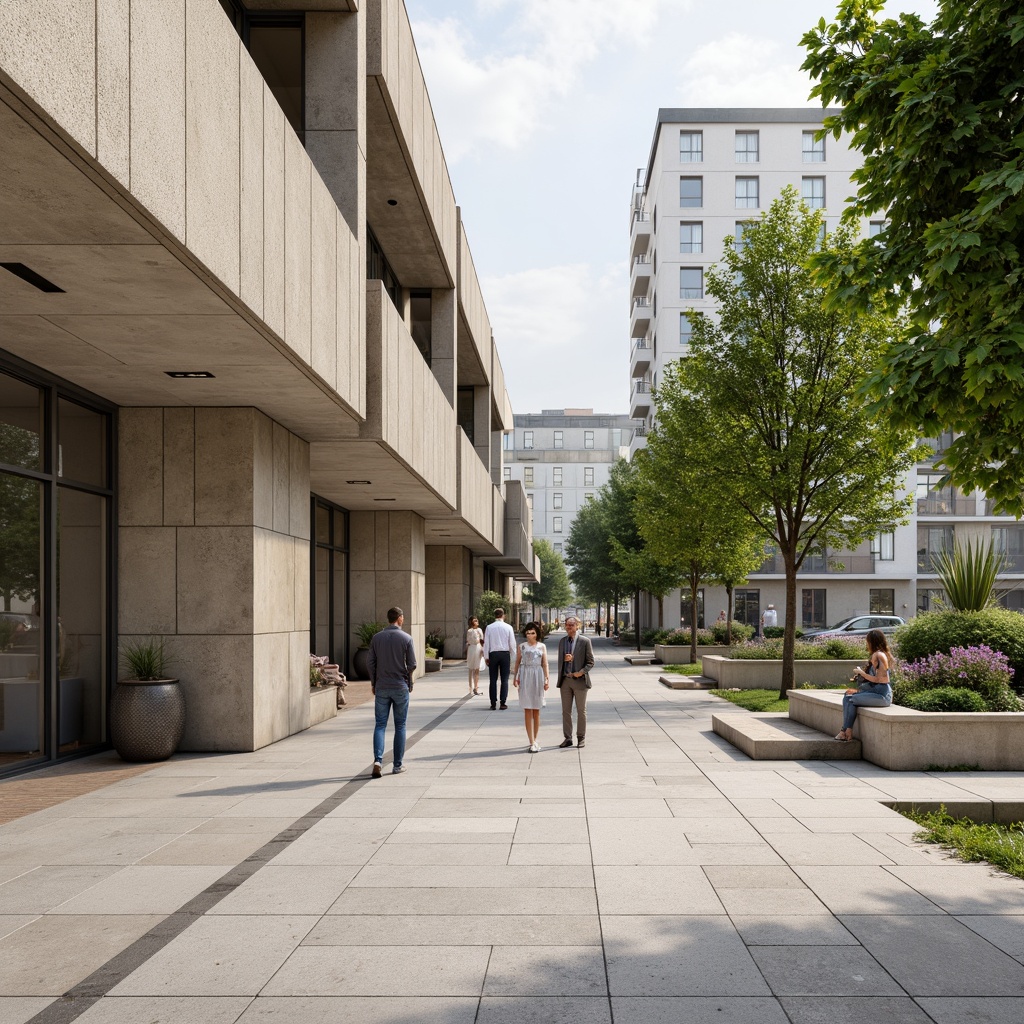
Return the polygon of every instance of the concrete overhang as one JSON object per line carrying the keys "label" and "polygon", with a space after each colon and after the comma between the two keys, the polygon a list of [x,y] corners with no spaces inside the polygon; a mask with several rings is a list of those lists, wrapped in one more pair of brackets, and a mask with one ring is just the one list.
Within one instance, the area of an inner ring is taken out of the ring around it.
{"label": "concrete overhang", "polygon": [[[0,177],[0,262],[21,263],[63,290],[48,293],[5,270],[0,270],[0,348],[122,406],[254,406],[308,441],[349,436],[358,428],[358,415],[231,292],[145,212],[0,83]],[[207,371],[213,379],[171,379],[167,371]]]}

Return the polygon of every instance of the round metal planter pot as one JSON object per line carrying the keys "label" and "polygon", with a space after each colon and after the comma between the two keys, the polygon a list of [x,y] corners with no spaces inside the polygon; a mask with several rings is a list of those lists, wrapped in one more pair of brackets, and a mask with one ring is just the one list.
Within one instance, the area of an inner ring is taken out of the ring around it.
{"label": "round metal planter pot", "polygon": [[367,680],[370,678],[368,665],[369,647],[360,647],[353,654],[352,661],[354,677],[359,680]]}
{"label": "round metal planter pot", "polygon": [[165,760],[175,752],[183,736],[185,720],[185,699],[177,679],[167,680],[124,680],[117,683],[111,705],[111,739],[117,753],[125,760],[143,762]]}

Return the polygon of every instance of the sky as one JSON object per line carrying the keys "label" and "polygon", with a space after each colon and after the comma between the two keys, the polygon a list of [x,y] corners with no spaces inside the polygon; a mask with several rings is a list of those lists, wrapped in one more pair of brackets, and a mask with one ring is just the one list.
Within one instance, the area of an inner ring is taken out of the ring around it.
{"label": "sky", "polygon": [[[629,412],[628,221],[632,183],[648,158],[659,107],[734,106],[821,106],[807,99],[812,83],[799,69],[804,57],[799,38],[821,18],[833,19],[837,0],[405,0],[456,196],[462,211],[515,412],[522,413],[573,406],[609,413]],[[935,0],[889,0],[888,14],[907,9],[929,20],[935,15]]]}

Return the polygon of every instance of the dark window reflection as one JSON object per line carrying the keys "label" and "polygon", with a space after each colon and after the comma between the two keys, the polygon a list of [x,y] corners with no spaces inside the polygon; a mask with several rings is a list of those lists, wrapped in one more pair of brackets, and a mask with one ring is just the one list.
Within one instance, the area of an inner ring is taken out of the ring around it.
{"label": "dark window reflection", "polygon": [[64,399],[58,399],[58,460],[57,475],[61,478],[102,487],[108,486],[106,458],[106,416]]}
{"label": "dark window reflection", "polygon": [[250,17],[247,43],[249,51],[258,69],[300,140],[304,141],[303,48],[303,31],[301,19],[278,18],[258,21]]}
{"label": "dark window reflection", "polygon": [[0,373],[0,463],[36,470],[43,470],[42,443],[44,407],[42,390],[8,375]]}

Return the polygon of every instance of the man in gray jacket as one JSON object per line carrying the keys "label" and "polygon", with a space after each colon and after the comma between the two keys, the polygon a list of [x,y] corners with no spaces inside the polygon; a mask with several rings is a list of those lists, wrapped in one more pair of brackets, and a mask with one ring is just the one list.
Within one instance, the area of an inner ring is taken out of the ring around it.
{"label": "man in gray jacket", "polygon": [[586,723],[586,698],[592,684],[588,673],[595,663],[591,642],[585,635],[578,633],[579,623],[575,616],[570,616],[565,621],[566,635],[560,639],[558,647],[558,671],[557,686],[561,692],[564,738],[560,747],[572,747],[572,707],[575,700],[577,715],[577,748],[585,747]]}
{"label": "man in gray jacket", "polygon": [[389,626],[372,637],[368,655],[368,666],[372,692],[375,697],[375,727],[373,741],[374,764],[371,777],[381,778],[384,752],[386,728],[390,711],[394,712],[394,738],[393,775],[405,771],[403,760],[406,742],[406,725],[410,696],[413,686],[413,674],[417,665],[412,637],[403,631],[404,614],[401,608],[393,607],[387,613]]}

